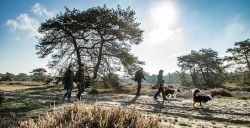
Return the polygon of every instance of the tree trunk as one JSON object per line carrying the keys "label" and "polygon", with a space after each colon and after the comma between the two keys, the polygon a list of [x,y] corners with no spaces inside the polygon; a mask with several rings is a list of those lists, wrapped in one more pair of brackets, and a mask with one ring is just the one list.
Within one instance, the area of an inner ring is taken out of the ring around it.
{"label": "tree trunk", "polygon": [[74,37],[72,37],[72,42],[74,46],[76,52],[77,58],[77,62],[79,68],[81,65],[81,60],[80,51],[77,45],[76,41]]}
{"label": "tree trunk", "polygon": [[98,75],[97,72],[98,74],[98,70],[101,63],[103,52],[102,54],[104,42],[103,36],[101,34],[101,44],[99,50],[98,59],[96,64],[94,68],[94,74],[93,79],[96,79]]}
{"label": "tree trunk", "polygon": [[247,62],[248,70],[250,74],[250,62],[249,62],[247,54],[244,54]]}
{"label": "tree trunk", "polygon": [[196,86],[197,85],[196,76],[195,77],[196,73],[195,75],[196,72],[194,67],[194,71],[192,73],[192,68],[190,68],[190,74],[194,85]]}
{"label": "tree trunk", "polygon": [[205,74],[201,65],[199,65],[202,75],[206,85],[208,84],[208,81],[206,77],[206,74]]}

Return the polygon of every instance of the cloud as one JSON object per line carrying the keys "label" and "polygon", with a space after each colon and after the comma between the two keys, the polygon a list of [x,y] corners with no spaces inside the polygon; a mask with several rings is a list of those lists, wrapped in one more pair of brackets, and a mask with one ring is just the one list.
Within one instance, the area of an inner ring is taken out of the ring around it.
{"label": "cloud", "polygon": [[49,11],[45,8],[40,5],[42,4],[36,3],[35,5],[31,7],[33,13],[39,16],[45,16],[50,17],[50,18],[54,16],[54,13],[50,11]]}
{"label": "cloud", "polygon": [[[25,32],[25,35],[26,33],[28,37],[39,37],[43,36],[38,32],[38,29],[41,23],[38,17],[30,16],[30,15],[26,13],[22,13],[15,19],[9,19],[6,21],[6,25],[9,27],[12,32],[18,32],[19,34]],[[49,11],[45,8],[40,5],[42,4],[36,3],[35,5],[31,7],[32,11],[34,14],[39,16],[40,17],[44,16],[49,17],[53,17],[54,15],[54,13]],[[20,39],[21,38],[17,39],[20,40]]]}
{"label": "cloud", "polygon": [[30,36],[40,36],[40,35],[37,30],[38,30],[39,26],[40,26],[40,22],[36,19],[29,16],[28,14],[24,13],[22,14],[21,14],[15,19],[9,19],[6,21],[6,25],[13,31],[23,31],[27,33],[29,37]]}

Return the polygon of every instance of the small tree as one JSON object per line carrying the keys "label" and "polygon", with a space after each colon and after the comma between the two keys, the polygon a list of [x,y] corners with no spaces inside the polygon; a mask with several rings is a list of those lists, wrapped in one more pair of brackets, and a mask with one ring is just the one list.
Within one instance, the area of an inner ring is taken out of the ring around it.
{"label": "small tree", "polygon": [[11,73],[7,72],[2,76],[1,81],[13,81],[15,77],[15,75]]}
{"label": "small tree", "polygon": [[19,73],[19,74],[15,76],[15,81],[28,81],[29,80],[29,76],[27,74],[23,73]]}
{"label": "small tree", "polygon": [[36,68],[38,69],[34,69],[31,73],[30,71],[31,75],[31,77],[33,81],[41,82],[45,82],[46,78],[46,73],[47,71],[43,68]]}
{"label": "small tree", "polygon": [[235,42],[235,47],[233,48],[228,48],[226,52],[231,54],[231,56],[225,56],[224,60],[227,61],[233,61],[237,63],[235,64],[245,65],[249,72],[250,72],[250,41],[248,38],[247,40],[238,42]]}
{"label": "small tree", "polygon": [[207,85],[214,85],[221,84],[223,81],[223,74],[222,59],[218,57],[218,53],[215,51],[211,49],[202,49],[198,51],[191,51],[191,54],[179,57],[178,58],[178,66],[180,66],[185,72],[185,70],[189,70],[192,78],[193,83],[196,85],[204,84]]}

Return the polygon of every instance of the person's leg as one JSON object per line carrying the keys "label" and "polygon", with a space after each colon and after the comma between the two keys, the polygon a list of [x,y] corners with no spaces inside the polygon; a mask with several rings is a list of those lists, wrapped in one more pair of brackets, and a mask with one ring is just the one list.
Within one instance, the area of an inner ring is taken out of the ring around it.
{"label": "person's leg", "polygon": [[68,95],[68,91],[66,89],[66,92],[63,97],[62,100],[64,101],[67,95]]}
{"label": "person's leg", "polygon": [[68,102],[72,101],[70,100],[72,91],[71,89],[70,89],[67,90],[68,94]]}
{"label": "person's leg", "polygon": [[161,84],[160,87],[159,87],[157,92],[154,96],[155,99],[157,99],[157,96],[160,94],[161,90]]}
{"label": "person's leg", "polygon": [[79,85],[80,87],[78,95],[78,99],[81,100],[81,94],[84,92],[85,88],[85,84],[82,82],[78,83],[81,85]]}
{"label": "person's leg", "polygon": [[77,85],[78,89],[77,99],[78,98],[80,101],[81,90],[82,90],[80,81]]}
{"label": "person's leg", "polygon": [[163,100],[167,100],[165,96],[164,89],[163,90],[163,85],[160,85],[160,89],[162,94]]}
{"label": "person's leg", "polygon": [[86,83],[82,82],[82,94],[85,90],[85,84]]}
{"label": "person's leg", "polygon": [[136,95],[139,96],[140,96],[141,85],[141,81],[137,81],[138,85],[137,87],[137,91]]}

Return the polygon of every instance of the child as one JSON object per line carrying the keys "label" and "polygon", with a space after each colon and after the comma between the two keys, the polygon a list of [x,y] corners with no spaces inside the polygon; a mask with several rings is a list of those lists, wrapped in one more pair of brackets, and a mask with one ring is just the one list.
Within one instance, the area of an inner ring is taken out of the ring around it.
{"label": "child", "polygon": [[163,77],[163,72],[165,71],[161,70],[160,70],[158,75],[157,76],[157,84],[160,85],[158,90],[156,94],[154,95],[154,99],[157,99],[157,97],[161,92],[162,94],[163,100],[167,100],[165,96],[163,86],[164,82]]}

